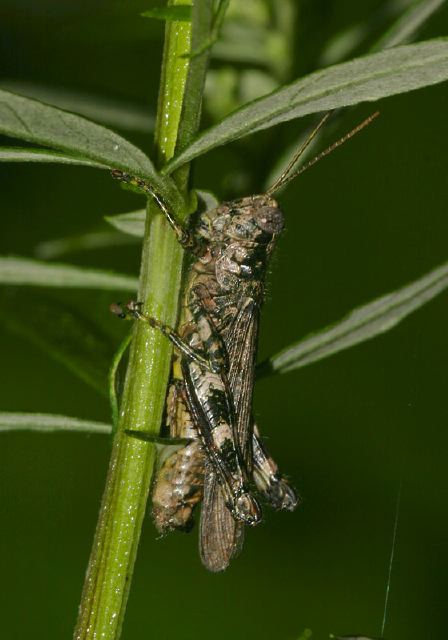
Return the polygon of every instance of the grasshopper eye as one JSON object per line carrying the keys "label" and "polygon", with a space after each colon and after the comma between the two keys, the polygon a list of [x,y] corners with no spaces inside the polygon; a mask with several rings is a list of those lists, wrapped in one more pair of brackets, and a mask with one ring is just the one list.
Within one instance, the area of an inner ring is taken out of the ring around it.
{"label": "grasshopper eye", "polygon": [[268,233],[272,234],[276,234],[281,232],[284,226],[283,217],[281,210],[277,207],[261,207],[256,218],[257,222],[257,226],[262,230]]}

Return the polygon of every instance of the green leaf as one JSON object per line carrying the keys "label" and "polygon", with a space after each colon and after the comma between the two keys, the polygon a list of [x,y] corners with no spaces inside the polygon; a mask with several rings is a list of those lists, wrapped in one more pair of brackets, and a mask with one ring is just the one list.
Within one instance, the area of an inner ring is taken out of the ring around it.
{"label": "green leaf", "polygon": [[191,22],[192,10],[192,5],[175,5],[177,6],[158,7],[148,10],[140,14],[143,17],[170,21]]}
{"label": "green leaf", "polygon": [[209,191],[205,190],[196,190],[196,193],[200,201],[200,211],[208,211],[213,209],[219,206],[219,201],[215,194]]}
{"label": "green leaf", "polygon": [[50,163],[77,165],[103,169],[108,169],[108,166],[89,159],[77,156],[45,149],[30,148],[12,147],[0,147],[0,162],[27,162]]}
{"label": "green leaf", "polygon": [[8,91],[39,100],[56,107],[78,114],[107,125],[123,129],[145,133],[153,132],[155,121],[154,116],[148,112],[147,108],[125,101],[114,99],[77,90],[13,79],[0,81],[0,87]]}
{"label": "green leaf", "polygon": [[279,353],[260,365],[260,376],[275,372],[283,373],[306,366],[360,343],[373,338],[391,329],[413,312],[428,302],[448,287],[448,262],[412,283],[392,293],[388,294],[354,310],[343,320],[312,335],[283,350]]}
{"label": "green leaf", "polygon": [[68,254],[89,250],[94,250],[125,245],[135,244],[135,239],[114,231],[97,231],[78,235],[64,237],[41,242],[36,245],[34,252],[37,258],[45,260],[55,259]]}
{"label": "green leaf", "polygon": [[448,39],[437,39],[416,44],[399,47],[376,53],[315,72],[243,107],[203,133],[189,146],[166,165],[164,172],[168,173],[185,163],[211,149],[255,132],[298,117],[364,102],[368,102],[442,82],[448,79]]}
{"label": "green leaf", "polygon": [[5,91],[0,90],[0,134],[50,147],[66,154],[96,162],[110,169],[117,168],[148,180],[156,191],[173,207],[181,207],[183,203],[180,194],[172,181],[161,177],[156,171],[151,161],[140,149],[109,129],[78,116],[47,105],[40,102]]}
{"label": "green leaf", "polygon": [[222,31],[222,37],[215,45],[213,51],[213,58],[219,59],[228,62],[233,62],[242,65],[246,67],[255,65],[259,67],[271,68],[272,49],[271,41],[278,37],[274,30],[272,25],[254,25],[253,23],[234,20],[229,20],[225,25]]}
{"label": "green leaf", "polygon": [[111,225],[122,233],[143,238],[144,234],[146,215],[146,209],[139,209],[131,212],[109,216],[105,216],[104,219]]}
{"label": "green leaf", "polygon": [[76,310],[55,299],[30,292],[25,296],[16,290],[0,290],[0,300],[3,311],[0,315],[0,324],[10,332],[29,341],[55,360],[65,366],[73,373],[104,396],[108,396],[108,387],[107,380],[109,364],[113,354],[113,347],[110,339],[89,319]]}
{"label": "green leaf", "polygon": [[424,24],[445,2],[445,0],[422,0],[408,8],[394,23],[386,32],[374,45],[371,49],[372,52],[378,51],[406,43],[413,39],[418,31]]}
{"label": "green leaf", "polygon": [[31,431],[47,433],[58,432],[67,432],[97,434],[110,434],[112,430],[110,425],[100,422],[84,420],[77,418],[52,414],[28,413],[0,412],[0,432],[19,431]]}
{"label": "green leaf", "polygon": [[[431,16],[446,0],[421,0],[420,2],[414,3],[397,19],[389,30],[369,49],[373,52],[399,45],[414,39],[417,32]],[[338,34],[329,42],[322,52],[320,60],[329,63],[338,62],[345,57],[354,49],[358,47],[371,33],[375,20],[357,24]],[[306,131],[276,160],[265,182],[267,189],[282,172],[307,137],[309,132]],[[320,131],[302,157],[302,164],[316,145],[321,136]],[[396,8],[392,5],[388,5],[381,10],[382,14]],[[338,118],[333,118],[330,127],[334,126]]]}
{"label": "green leaf", "polygon": [[323,66],[334,64],[348,58],[352,52],[371,38],[373,32],[378,32],[378,23],[390,22],[391,16],[395,17],[391,25],[380,36],[369,49],[370,53],[405,44],[415,40],[418,32],[437,10],[444,4],[446,0],[420,0],[407,2],[408,6],[403,7],[403,2],[396,1],[383,4],[370,15],[368,19],[350,26],[332,37],[325,45],[319,58],[320,62]]}
{"label": "green leaf", "polygon": [[138,285],[138,281],[135,277],[104,271],[85,268],[64,264],[49,264],[32,259],[16,257],[0,257],[0,284],[33,286],[52,287],[100,289],[136,292]]}
{"label": "green leaf", "polygon": [[119,368],[125,353],[131,342],[133,334],[131,330],[124,338],[120,344],[113,357],[112,363],[109,370],[108,377],[108,385],[109,399],[111,410],[114,432],[117,426],[119,417],[119,388],[120,384],[119,377]]}
{"label": "green leaf", "polygon": [[350,57],[351,54],[362,45],[369,35],[375,23],[368,20],[350,26],[334,35],[325,43],[318,60],[318,66],[324,66],[324,67],[338,63]]}

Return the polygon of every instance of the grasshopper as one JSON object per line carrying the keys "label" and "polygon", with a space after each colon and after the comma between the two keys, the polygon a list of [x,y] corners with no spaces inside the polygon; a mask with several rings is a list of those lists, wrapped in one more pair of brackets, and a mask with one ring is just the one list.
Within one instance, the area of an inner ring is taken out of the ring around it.
{"label": "grasshopper", "polygon": [[[112,309],[120,315],[129,315],[157,327],[173,342],[177,349],[173,367],[176,380],[168,395],[167,412],[171,436],[193,437],[193,442],[169,458],[162,466],[153,494],[153,516],[159,529],[188,528],[190,513],[200,498],[203,483],[204,499],[201,521],[201,555],[205,565],[215,571],[223,569],[241,546],[244,524],[255,525],[261,518],[261,508],[249,489],[254,462],[254,477],[265,494],[280,508],[294,508],[297,502],[295,493],[278,474],[275,464],[267,455],[253,426],[251,408],[259,314],[264,292],[264,276],[276,237],[283,227],[283,218],[276,202],[268,195],[223,204],[215,209],[200,215],[193,235],[180,228],[176,229],[178,237],[198,256],[191,266],[185,288],[185,301],[178,333],[141,313],[139,304],[130,302],[125,308],[119,307]],[[119,179],[130,181],[135,179],[122,174]],[[139,180],[135,183],[144,190],[145,184]],[[202,443],[202,450],[198,445],[198,435]]]}
{"label": "grasshopper", "polygon": [[[277,181],[263,194],[223,203],[214,209],[199,214],[193,224],[185,228],[178,224],[160,198],[145,181],[118,170],[112,171],[113,177],[138,188],[155,198],[181,243],[193,256],[184,291],[181,316],[177,331],[142,313],[140,303],[130,302],[126,306],[112,305],[112,311],[122,317],[133,317],[162,331],[175,347],[172,381],[167,398],[167,421],[170,436],[188,438],[188,444],[163,462],[154,486],[153,497],[153,517],[159,531],[191,528],[193,508],[202,500],[200,531],[200,553],[203,564],[211,571],[222,571],[242,547],[245,525],[256,525],[262,518],[261,508],[252,488],[253,483],[274,508],[292,510],[298,505],[298,499],[294,491],[279,473],[276,464],[264,448],[252,416],[252,400],[260,310],[263,303],[267,267],[278,236],[284,225],[282,212],[272,194],[319,159],[326,155],[372,121],[374,114],[293,174],[292,167],[327,119],[328,115],[323,118]],[[132,432],[135,436],[146,439],[144,434]]]}

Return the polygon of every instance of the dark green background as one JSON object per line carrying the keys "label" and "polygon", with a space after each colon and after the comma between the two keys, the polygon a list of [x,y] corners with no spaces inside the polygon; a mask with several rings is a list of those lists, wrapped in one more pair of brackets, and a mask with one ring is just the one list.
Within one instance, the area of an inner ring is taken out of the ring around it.
{"label": "dark green background", "polygon": [[[446,637],[448,486],[446,479],[448,347],[446,294],[441,296],[386,336],[302,370],[258,383],[254,411],[272,450],[303,496],[303,506],[292,514],[267,513],[266,522],[248,534],[243,554],[224,575],[208,575],[199,563],[196,536],[173,535],[159,541],[149,519],[145,521],[123,638],[295,640],[307,626],[319,640],[331,633],[380,635],[397,493],[402,476],[402,496],[385,637],[391,640],[441,640]],[[381,117],[369,129],[291,185],[280,199],[288,224],[274,261],[262,326],[260,357],[264,357],[311,331],[338,319],[352,308],[415,279],[448,259],[448,224],[446,192],[448,88],[446,84],[380,102]],[[0,461],[1,565],[1,636],[6,640],[70,638],[73,628],[107,468],[109,443],[98,435],[1,435]],[[155,108],[163,27],[137,18],[143,3],[2,0],[0,53],[4,77],[48,83],[132,100]],[[142,200],[117,188],[105,173],[80,168],[1,165],[1,254],[31,255],[37,242],[99,227],[103,215],[139,207]],[[4,410],[51,412],[109,421],[108,403],[38,349],[2,330],[0,408]],[[293,122],[213,153],[195,164],[195,186],[214,190],[221,198],[244,194],[228,176],[246,175],[246,192],[258,190],[274,159],[304,125]],[[295,75],[312,70],[314,57],[329,35],[367,16],[382,2],[324,1],[303,3]],[[123,330],[106,311],[114,293],[41,291],[45,295],[62,299],[106,330],[115,346]],[[137,247],[69,255],[66,261],[136,273],[140,257]],[[434,37],[448,33],[448,10],[433,18],[420,37]],[[364,106],[350,112],[339,126],[339,134],[372,110]],[[151,150],[150,136],[130,136],[142,149]]]}

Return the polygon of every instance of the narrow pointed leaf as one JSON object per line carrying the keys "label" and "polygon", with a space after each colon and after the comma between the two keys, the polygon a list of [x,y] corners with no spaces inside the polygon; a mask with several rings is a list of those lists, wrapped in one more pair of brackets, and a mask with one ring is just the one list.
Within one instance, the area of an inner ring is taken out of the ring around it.
{"label": "narrow pointed leaf", "polygon": [[[349,58],[353,51],[361,46],[371,38],[372,34],[378,33],[378,23],[390,23],[389,27],[384,30],[380,37],[376,36],[375,43],[368,48],[370,53],[415,41],[419,31],[438,9],[444,4],[447,0],[420,0],[408,2],[405,8],[399,1],[391,3],[385,3],[373,11],[369,19],[350,26],[332,37],[326,44],[319,58],[323,66],[337,63]],[[394,16],[392,22],[390,21],[392,15]]]}
{"label": "narrow pointed leaf", "polygon": [[146,214],[146,209],[139,209],[131,212],[109,216],[105,216],[104,219],[111,225],[122,233],[143,238],[144,234]]}
{"label": "narrow pointed leaf", "polygon": [[77,310],[51,297],[28,291],[26,297],[16,289],[0,289],[0,301],[3,311],[0,315],[0,326],[22,339],[26,340],[42,350],[44,354],[63,365],[79,378],[104,396],[108,396],[108,374],[109,364],[113,354],[112,340],[107,336],[88,318]]}
{"label": "narrow pointed leaf", "polygon": [[119,402],[122,389],[122,386],[119,374],[120,366],[123,360],[125,354],[132,340],[132,330],[124,338],[114,354],[108,374],[108,383],[109,399],[111,410],[114,432],[117,426],[119,417]]}
{"label": "narrow pointed leaf", "polygon": [[138,281],[135,277],[98,270],[85,268],[64,264],[50,264],[26,258],[14,257],[0,257],[0,284],[51,287],[61,287],[133,291],[137,291]]}
{"label": "narrow pointed leaf", "polygon": [[13,79],[0,80],[0,88],[8,91],[39,100],[48,104],[83,116],[106,125],[128,130],[148,133],[154,130],[155,117],[144,107],[133,103],[83,91],[64,87],[36,83]]}
{"label": "narrow pointed leaf", "polygon": [[149,180],[156,191],[172,205],[178,207],[182,205],[181,197],[173,182],[161,177],[156,171],[150,159],[139,149],[125,139],[114,132],[82,117],[22,96],[0,90],[0,133],[5,135],[52,148],[70,155],[80,156],[110,168],[117,168]]}
{"label": "narrow pointed leaf", "polygon": [[448,262],[418,280],[392,293],[388,294],[354,310],[343,320],[312,335],[287,348],[260,365],[260,375],[276,372],[284,373],[310,364],[389,331],[410,314],[428,302],[448,287]]}
{"label": "narrow pointed leaf", "polygon": [[385,97],[402,93],[438,83],[448,79],[448,39],[441,38],[416,44],[393,48],[330,67],[313,73],[246,105],[203,133],[190,145],[166,165],[164,172],[168,173],[185,163],[213,148],[283,122],[310,114],[361,103],[375,101]]}
{"label": "narrow pointed leaf", "polygon": [[[370,49],[371,53],[402,44],[414,40],[418,31],[433,14],[444,4],[447,0],[421,0],[416,4],[414,4],[404,12]],[[371,32],[370,24],[360,23],[337,36],[328,48],[324,49],[321,60],[337,57],[335,62],[348,55],[352,48],[356,48]],[[266,188],[270,186],[281,173],[308,135],[310,131],[304,131],[299,137],[274,164],[265,182]],[[322,136],[320,131],[302,157],[302,163],[309,156]],[[339,118],[333,118],[331,128]]]}
{"label": "narrow pointed leaf", "polygon": [[107,165],[79,156],[71,155],[65,153],[42,149],[14,147],[0,147],[0,162],[25,162],[52,163],[76,165],[104,169],[109,169]]}
{"label": "narrow pointed leaf", "polygon": [[91,250],[96,250],[106,248],[135,244],[136,240],[121,233],[110,231],[98,231],[78,235],[63,237],[41,242],[35,247],[35,256],[40,259],[47,260],[51,260],[68,254]]}
{"label": "narrow pointed leaf", "polygon": [[213,209],[219,206],[219,201],[215,194],[209,191],[203,190],[196,190],[196,193],[200,201],[200,211],[208,211]]}
{"label": "narrow pointed leaf", "polygon": [[375,25],[374,21],[364,20],[356,24],[353,24],[337,33],[332,36],[325,44],[318,58],[319,66],[326,67],[330,65],[336,64],[353,57],[353,52],[359,48],[370,35]]}
{"label": "narrow pointed leaf", "polygon": [[110,434],[112,430],[111,426],[105,423],[87,420],[83,420],[78,418],[53,414],[28,413],[0,412],[0,432],[21,431],[32,431],[45,433],[66,432],[96,434]]}
{"label": "narrow pointed leaf", "polygon": [[418,31],[433,14],[445,4],[446,0],[422,0],[408,8],[394,23],[386,32],[374,45],[370,50],[373,52],[401,45],[412,40]]}

